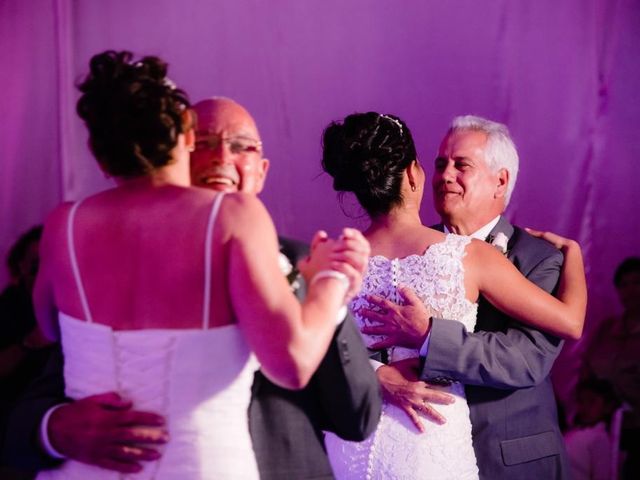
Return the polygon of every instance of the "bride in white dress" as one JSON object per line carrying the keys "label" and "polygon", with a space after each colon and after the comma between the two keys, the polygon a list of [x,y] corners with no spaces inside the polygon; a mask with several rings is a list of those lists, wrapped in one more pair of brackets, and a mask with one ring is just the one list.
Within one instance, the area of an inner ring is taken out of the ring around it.
{"label": "bride in white dress", "polygon": [[[426,174],[418,162],[412,136],[405,124],[397,117],[370,112],[350,115],[341,123],[332,123],[323,134],[323,168],[334,178],[334,188],[341,192],[352,192],[372,221],[364,236],[370,241],[372,252],[362,290],[350,305],[360,326],[368,323],[357,312],[367,304],[366,295],[376,295],[398,303],[403,303],[398,287],[409,286],[436,317],[461,321],[470,332],[474,328],[477,310],[476,301],[480,292],[499,308],[517,318],[562,337],[572,337],[582,330],[586,305],[586,287],[580,249],[575,242],[550,234],[545,236],[565,251],[565,266],[561,279],[561,302],[526,280],[504,256],[491,246],[466,236],[448,235],[423,226],[419,214]],[[328,452],[337,479],[478,479],[478,473],[472,442],[469,415],[463,385],[456,383],[449,386],[435,387],[452,396],[456,401],[437,407],[446,423],[435,422],[432,411],[426,404],[420,413],[425,432],[420,432],[405,411],[385,399],[382,416],[377,429],[371,437],[360,443],[344,441],[328,433],[325,438]],[[393,347],[386,350],[389,362],[419,357],[419,350]],[[369,345],[379,342],[382,338],[365,334],[365,342]]]}
{"label": "bride in white dress", "polygon": [[319,234],[313,239],[311,256],[299,267],[309,283],[308,298],[300,305],[279,270],[276,233],[266,210],[256,197],[240,194],[219,194],[189,187],[189,154],[194,144],[193,125],[186,96],[166,79],[166,64],[152,56],[133,63],[128,52],[106,52],[91,59],[91,72],[80,87],[82,93],[77,109],[90,131],[90,146],[102,169],[117,180],[118,186],[76,203],[59,206],[47,220],[41,244],[41,264],[33,300],[41,329],[50,339],[61,339],[64,354],[66,394],[75,399],[111,390],[131,399],[138,408],[165,415],[170,438],[160,460],[129,476],[70,460],[58,469],[40,473],[39,478],[87,479],[136,478],[181,479],[220,478],[257,479],[258,474],[249,436],[247,414],[253,373],[259,366],[274,382],[291,389],[304,386],[323,357],[333,333],[339,309],[359,286],[369,247],[358,231],[348,230],[336,241]]}

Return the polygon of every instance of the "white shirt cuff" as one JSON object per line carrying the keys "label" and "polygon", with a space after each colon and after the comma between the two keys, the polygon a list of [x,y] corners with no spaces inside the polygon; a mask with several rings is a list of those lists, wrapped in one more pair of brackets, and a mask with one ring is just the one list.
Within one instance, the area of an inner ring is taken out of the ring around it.
{"label": "white shirt cuff", "polygon": [[386,365],[383,363],[373,359],[369,359],[369,361],[374,371],[377,371],[380,367]]}
{"label": "white shirt cuff", "polygon": [[424,342],[419,351],[420,358],[421,357],[422,357],[426,359],[428,352],[428,351],[431,332],[430,330],[426,337]]}
{"label": "white shirt cuff", "polygon": [[59,408],[66,405],[66,403],[51,407],[46,413],[42,419],[40,425],[40,442],[44,451],[52,458],[61,459],[66,459],[67,457],[59,452],[51,445],[48,434],[48,425],[49,419],[53,412]]}

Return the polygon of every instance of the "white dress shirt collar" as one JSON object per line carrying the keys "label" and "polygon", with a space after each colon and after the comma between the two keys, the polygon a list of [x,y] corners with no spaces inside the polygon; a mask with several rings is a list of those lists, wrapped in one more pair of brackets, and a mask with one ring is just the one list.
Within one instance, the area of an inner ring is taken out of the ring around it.
{"label": "white dress shirt collar", "polygon": [[[500,220],[500,215],[499,215],[482,227],[469,235],[470,237],[484,241]],[[444,233],[451,233],[447,227],[447,226],[443,224],[444,228]]]}

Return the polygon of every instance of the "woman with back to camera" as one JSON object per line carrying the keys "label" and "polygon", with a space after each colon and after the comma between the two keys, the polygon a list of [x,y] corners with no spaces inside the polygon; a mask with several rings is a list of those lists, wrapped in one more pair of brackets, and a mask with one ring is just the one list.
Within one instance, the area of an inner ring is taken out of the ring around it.
{"label": "woman with back to camera", "polygon": [[[431,311],[434,317],[459,320],[469,331],[473,331],[477,310],[477,300],[480,293],[498,308],[528,324],[565,338],[580,336],[586,308],[586,288],[580,248],[577,243],[552,234],[542,235],[564,251],[565,263],[560,282],[560,301],[528,281],[495,247],[466,236],[448,235],[422,225],[419,214],[426,174],[418,161],[411,132],[398,117],[371,112],[347,116],[342,123],[330,123],[323,135],[323,168],[334,178],[334,189],[343,192],[353,192],[372,222],[364,234],[371,244],[372,254],[361,292],[350,304],[361,327],[366,321],[357,311],[367,304],[366,295],[376,295],[401,303],[398,287],[410,287]],[[385,402],[378,429],[364,443],[346,442],[328,434],[325,441],[337,479],[374,478],[397,479],[466,479],[479,478],[472,444],[469,412],[462,385],[455,383],[441,390],[458,397],[454,403],[440,406],[447,421],[442,425],[427,425],[423,434],[419,432],[405,412],[393,404]],[[418,357],[418,350],[395,346],[388,350],[389,362]],[[365,335],[365,344],[377,343],[381,338]]]}
{"label": "woman with back to camera", "polygon": [[[323,357],[333,333],[338,311],[359,284],[369,245],[357,231],[348,230],[335,242],[318,233],[314,239],[311,256],[299,266],[309,285],[308,295],[302,305],[296,300],[278,266],[278,250],[275,229],[263,205],[253,195],[224,194],[189,187],[189,154],[194,144],[193,122],[186,95],[166,78],[166,63],[152,56],[133,63],[131,53],[109,51],[92,57],[89,74],[81,85],[77,111],[88,127],[90,147],[102,169],[117,180],[117,186],[76,203],[59,206],[47,220],[41,246],[41,267],[34,294],[36,314],[42,330],[50,339],[61,339],[65,360],[66,394],[74,399],[112,390],[127,396],[139,408],[165,415],[170,438],[159,461],[148,463],[134,478],[258,478],[249,435],[247,413],[253,374],[260,364],[264,373],[283,387],[300,388],[305,385]],[[61,468],[42,473],[39,478],[90,479],[120,478],[120,474],[69,460]]]}

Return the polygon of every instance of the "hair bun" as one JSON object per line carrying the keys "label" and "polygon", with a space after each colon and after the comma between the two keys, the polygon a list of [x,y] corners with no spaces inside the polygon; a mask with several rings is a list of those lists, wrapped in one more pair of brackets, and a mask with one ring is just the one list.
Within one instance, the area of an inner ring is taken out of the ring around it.
{"label": "hair bun", "polygon": [[346,117],[342,123],[332,122],[323,133],[323,152],[322,165],[324,170],[333,177],[333,186],[336,191],[355,193],[362,206],[371,214],[387,213],[394,203],[400,202],[400,188],[403,172],[416,157],[415,148],[411,135],[400,119],[387,115],[381,115],[375,112],[353,114]]}
{"label": "hair bun", "polygon": [[177,143],[177,135],[183,132],[182,113],[190,105],[186,94],[177,88],[166,77],[167,63],[151,55],[133,63],[133,55],[129,52],[106,51],[93,57],[90,62],[90,73],[79,87],[83,94],[77,103],[77,112],[87,125],[90,133],[90,145],[96,157],[106,171],[115,176],[133,176],[143,174],[167,164],[171,157],[170,153]]}

